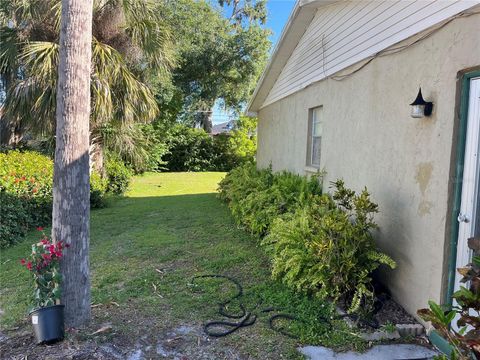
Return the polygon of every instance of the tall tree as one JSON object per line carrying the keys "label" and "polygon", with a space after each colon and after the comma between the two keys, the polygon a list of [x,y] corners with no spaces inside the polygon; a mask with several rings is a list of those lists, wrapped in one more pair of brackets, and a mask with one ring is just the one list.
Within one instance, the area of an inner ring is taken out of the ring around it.
{"label": "tall tree", "polygon": [[220,103],[226,108],[239,112],[250,96],[267,59],[270,45],[268,38],[270,31],[262,26],[267,18],[264,0],[220,1],[220,5],[233,7],[225,13],[222,8],[213,6],[211,2],[188,0],[176,0],[168,2],[167,20],[177,29],[177,38],[178,66],[173,72],[173,83],[175,87],[170,101],[160,100],[160,110],[167,109],[171,114],[171,104],[181,105],[176,114],[186,123],[201,125],[207,132],[212,128],[211,115],[215,103]]}
{"label": "tall tree", "polygon": [[[93,26],[91,87],[92,99],[91,126],[91,147],[97,165],[101,168],[103,146],[109,146],[134,161],[139,161],[137,154],[141,149],[135,141],[141,133],[136,128],[138,123],[146,123],[154,119],[159,112],[149,81],[154,73],[157,82],[169,81],[169,72],[174,63],[173,43],[170,31],[162,17],[162,4],[151,0],[94,0],[93,13]],[[55,127],[55,95],[57,86],[58,45],[61,4],[60,0],[13,0],[0,2],[0,71],[2,78],[7,79],[5,113],[1,123],[10,126],[14,125],[37,136],[53,136]]]}
{"label": "tall tree", "polygon": [[54,241],[62,241],[70,245],[65,251],[61,266],[63,281],[62,301],[65,306],[65,322],[68,327],[78,327],[87,323],[91,318],[89,263],[89,218],[90,214],[89,195],[89,130],[90,108],[90,81],[92,46],[92,8],[93,0],[62,0],[61,22],[59,48],[58,82],[56,108],[56,145],[54,169],[53,206],[52,235]]}

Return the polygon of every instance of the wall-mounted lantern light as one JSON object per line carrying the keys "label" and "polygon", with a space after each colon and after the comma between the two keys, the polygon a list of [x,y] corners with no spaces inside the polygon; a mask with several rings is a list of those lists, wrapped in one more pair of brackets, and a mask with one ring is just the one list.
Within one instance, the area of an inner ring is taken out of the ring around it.
{"label": "wall-mounted lantern light", "polygon": [[411,117],[414,118],[421,118],[425,116],[430,116],[432,113],[433,107],[433,103],[431,102],[426,102],[423,98],[422,93],[420,87],[418,94],[416,98],[410,105],[412,106],[411,113]]}

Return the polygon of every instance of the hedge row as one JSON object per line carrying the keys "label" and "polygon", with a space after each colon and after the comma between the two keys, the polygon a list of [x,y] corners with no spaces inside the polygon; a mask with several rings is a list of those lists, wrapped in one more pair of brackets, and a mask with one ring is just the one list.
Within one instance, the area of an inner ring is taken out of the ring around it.
{"label": "hedge row", "polygon": [[373,304],[374,293],[372,285],[372,274],[382,263],[394,269],[396,263],[386,255],[377,250],[371,231],[377,227],[372,217],[379,209],[370,199],[366,188],[359,194],[347,188],[341,180],[332,183],[332,195],[323,194],[318,177],[307,178],[286,172],[273,173],[271,169],[257,170],[255,164],[247,164],[231,171],[220,184],[220,198],[227,202],[236,221],[252,233],[262,237],[261,243],[272,257],[272,275],[298,291],[325,298],[345,301],[351,313],[369,309]]}
{"label": "hedge row", "polygon": [[194,172],[209,171],[228,171],[241,163],[244,159],[235,153],[230,142],[230,137],[224,134],[220,134],[213,137],[201,129],[195,129],[179,124],[168,130],[165,136],[165,146],[168,150],[162,157],[164,171],[177,172],[190,171]]}
{"label": "hedge row", "polygon": [[[49,157],[33,151],[9,151],[0,155],[0,248],[4,248],[13,244],[23,237],[27,231],[35,227],[48,225],[51,221],[52,203],[53,169],[53,162]],[[126,190],[130,175],[123,174],[117,167],[114,168],[107,166],[107,178],[103,178],[96,172],[92,173],[90,179],[90,200],[92,208],[104,207],[106,194],[109,190],[114,193],[120,193]]]}

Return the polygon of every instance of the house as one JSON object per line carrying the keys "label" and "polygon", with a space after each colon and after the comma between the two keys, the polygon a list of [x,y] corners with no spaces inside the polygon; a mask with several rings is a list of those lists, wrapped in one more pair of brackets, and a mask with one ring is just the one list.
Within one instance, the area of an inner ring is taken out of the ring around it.
{"label": "house", "polygon": [[235,128],[235,120],[230,120],[230,121],[217,124],[214,124],[212,128],[211,135],[215,136],[220,134],[224,134],[229,135],[231,131]]}
{"label": "house", "polygon": [[[376,219],[380,228],[376,235],[379,247],[397,261],[398,267],[392,271],[384,270],[381,277],[399,303],[413,316],[431,300],[450,304],[453,290],[460,286],[455,268],[467,263],[471,256],[466,245],[467,238],[480,232],[480,167],[478,158],[480,130],[480,0],[428,1],[392,0],[382,1],[300,0],[296,4],[246,111],[258,115],[258,166],[307,174],[325,169],[324,189],[331,181],[342,177],[347,185],[359,191],[366,186],[381,210]],[[420,89],[426,102],[433,102],[433,106],[411,105]]]}

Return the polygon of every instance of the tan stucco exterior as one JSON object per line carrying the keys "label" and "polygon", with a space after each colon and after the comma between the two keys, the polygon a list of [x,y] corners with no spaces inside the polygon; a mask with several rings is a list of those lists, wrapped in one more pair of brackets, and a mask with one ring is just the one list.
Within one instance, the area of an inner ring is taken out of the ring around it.
{"label": "tan stucco exterior", "polygon": [[[456,19],[424,40],[397,53],[377,58],[358,72],[340,81],[329,79],[323,80],[258,111],[258,167],[272,166],[274,170],[287,170],[302,174],[306,173],[307,130],[309,108],[323,106],[323,128],[321,166],[326,172],[324,187],[337,178],[343,178],[348,186],[357,190],[367,187],[374,201],[379,204],[380,212],[376,218],[380,228],[376,236],[379,246],[397,261],[398,269],[383,273],[383,279],[390,288],[395,299],[414,315],[418,309],[426,306],[428,300],[442,301],[445,289],[446,257],[448,250],[448,225],[451,219],[449,205],[452,183],[451,179],[452,153],[456,139],[457,74],[462,70],[480,66],[480,15]],[[435,103],[433,114],[430,118],[415,119],[410,117],[410,104],[417,94],[420,85],[424,98]],[[344,70],[340,74],[349,73],[359,65]]]}

